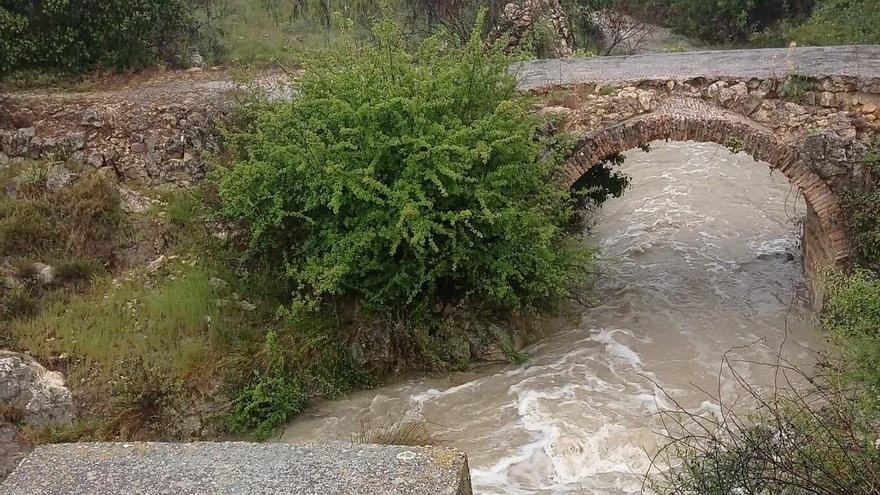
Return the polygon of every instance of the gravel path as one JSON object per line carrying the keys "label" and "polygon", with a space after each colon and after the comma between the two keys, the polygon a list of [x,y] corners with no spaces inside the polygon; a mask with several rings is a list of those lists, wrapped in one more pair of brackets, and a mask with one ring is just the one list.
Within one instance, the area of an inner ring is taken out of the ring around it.
{"label": "gravel path", "polygon": [[519,75],[522,89],[532,89],[546,86],[586,82],[608,83],[637,81],[651,79],[667,79],[684,80],[698,77],[765,78],[795,73],[812,76],[856,76],[864,78],[880,78],[880,45],[864,46],[824,47],[712,51],[571,59],[542,60],[518,64],[515,68]]}

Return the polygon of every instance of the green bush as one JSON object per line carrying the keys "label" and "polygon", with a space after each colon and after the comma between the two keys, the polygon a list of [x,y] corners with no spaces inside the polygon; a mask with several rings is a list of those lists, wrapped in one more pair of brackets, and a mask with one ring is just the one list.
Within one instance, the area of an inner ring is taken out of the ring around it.
{"label": "green bush", "polygon": [[876,270],[880,269],[880,140],[867,150],[864,161],[865,168],[874,178],[874,189],[848,193],[842,197],[842,209],[849,233],[860,262],[865,266]]}
{"label": "green bush", "polygon": [[870,192],[863,192],[849,193],[842,198],[844,212],[853,244],[862,262],[869,266],[876,267],[880,266],[880,189]]}
{"label": "green bush", "polygon": [[826,280],[826,291],[823,311],[819,317],[820,324],[843,354],[843,360],[847,365],[844,370],[844,376],[849,381],[866,388],[871,392],[875,404],[880,405],[876,398],[880,396],[880,278],[868,271],[859,270],[850,275],[832,274]]}
{"label": "green bush", "polygon": [[814,9],[812,14],[806,22],[789,30],[787,34],[789,38],[803,45],[833,45],[856,44],[871,44],[880,43],[880,0],[821,0]]}
{"label": "green bush", "polygon": [[377,45],[332,53],[313,63],[293,83],[297,98],[263,108],[247,129],[227,132],[228,149],[244,151],[235,155],[229,167],[218,171],[218,187],[224,213],[248,226],[252,252],[276,259],[293,284],[293,312],[316,309],[337,298],[356,301],[367,311],[403,317],[426,313],[433,307],[464,302],[525,310],[544,308],[565,294],[590,257],[584,248],[569,242],[565,227],[572,215],[571,196],[551,178],[558,165],[554,157],[546,157],[538,133],[540,122],[530,111],[527,101],[517,96],[515,78],[507,72],[507,60],[495,51],[485,52],[477,35],[464,47],[447,47],[432,39],[415,50],[408,50],[398,30],[385,24],[376,30]]}
{"label": "green bush", "polygon": [[286,422],[289,418],[302,411],[305,401],[301,381],[295,376],[291,375],[285,363],[284,353],[275,333],[271,332],[266,335],[263,351],[266,368],[262,373],[256,373],[250,382],[239,391],[227,416],[227,424],[232,432],[243,432],[253,430],[255,438],[259,440],[266,440],[274,430]]}
{"label": "green bush", "polygon": [[194,8],[195,3],[188,0],[0,0],[0,54],[0,74],[21,69],[59,69],[69,71],[83,71],[99,66],[118,69],[144,66],[160,61],[173,62],[175,58],[186,54],[198,40],[199,26]]}

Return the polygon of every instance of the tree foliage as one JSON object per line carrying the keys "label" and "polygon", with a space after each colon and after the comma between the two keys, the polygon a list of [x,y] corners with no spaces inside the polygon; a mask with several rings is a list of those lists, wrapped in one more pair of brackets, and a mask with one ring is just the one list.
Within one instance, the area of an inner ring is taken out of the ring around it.
{"label": "tree foliage", "polygon": [[812,2],[810,0],[663,0],[669,21],[674,29],[682,34],[713,42],[744,41],[755,32],[765,29],[782,20],[796,18],[808,12]]}
{"label": "tree foliage", "polygon": [[277,259],[294,286],[294,310],[315,309],[335,299],[356,300],[371,312],[411,315],[439,305],[469,303],[528,310],[542,307],[565,295],[591,255],[568,241],[565,227],[572,215],[571,196],[552,180],[556,157],[546,156],[538,135],[539,121],[515,90],[515,78],[507,72],[507,60],[495,51],[485,52],[477,34],[465,46],[449,48],[433,39],[408,51],[397,29],[387,24],[377,27],[377,45],[333,54],[313,63],[293,84],[296,99],[275,103],[257,112],[253,126],[227,134],[231,149],[242,151],[217,175],[224,213],[248,226],[252,252]]}
{"label": "tree foliage", "polygon": [[880,43],[880,0],[820,0],[809,19],[789,32],[788,36],[800,44],[819,45],[869,44]]}
{"label": "tree foliage", "polygon": [[110,68],[142,67],[160,60],[166,62],[190,49],[200,36],[194,2],[190,0],[0,0],[0,69],[0,73],[18,69],[61,69],[71,71],[89,70],[99,65]]}

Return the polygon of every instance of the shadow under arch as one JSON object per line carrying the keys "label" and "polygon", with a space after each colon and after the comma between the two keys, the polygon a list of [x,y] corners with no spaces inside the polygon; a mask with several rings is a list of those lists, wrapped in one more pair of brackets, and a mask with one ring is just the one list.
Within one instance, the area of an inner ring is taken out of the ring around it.
{"label": "shadow under arch", "polygon": [[804,230],[804,269],[811,280],[826,267],[843,268],[850,257],[851,249],[845,226],[841,222],[841,209],[838,197],[803,158],[799,143],[792,138],[782,139],[771,129],[736,113],[713,106],[701,100],[686,98],[676,98],[668,100],[653,112],[637,115],[594,131],[578,140],[573,154],[566,163],[561,179],[566,187],[571,187],[596,164],[614,155],[644,146],[653,141],[664,140],[717,143],[749,153],[754,159],[769,163],[772,169],[780,171],[803,195],[807,205],[807,217]]}

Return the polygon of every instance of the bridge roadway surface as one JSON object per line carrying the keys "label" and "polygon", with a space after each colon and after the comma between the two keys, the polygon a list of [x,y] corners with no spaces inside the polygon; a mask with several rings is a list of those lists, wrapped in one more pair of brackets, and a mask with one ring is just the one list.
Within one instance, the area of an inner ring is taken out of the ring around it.
{"label": "bridge roadway surface", "polygon": [[634,82],[645,80],[686,80],[701,77],[709,79],[730,77],[739,79],[781,77],[791,74],[817,77],[834,76],[850,76],[865,79],[880,78],[880,45],[855,46],[709,51],[623,56],[543,60],[519,63],[512,66],[519,78],[521,89],[532,89],[547,86],[587,82],[606,83]]}

